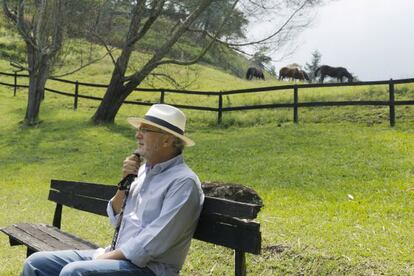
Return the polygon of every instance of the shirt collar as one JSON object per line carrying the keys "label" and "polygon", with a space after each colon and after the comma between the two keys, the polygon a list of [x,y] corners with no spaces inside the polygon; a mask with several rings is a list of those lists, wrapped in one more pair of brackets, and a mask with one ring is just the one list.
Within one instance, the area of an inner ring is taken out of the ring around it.
{"label": "shirt collar", "polygon": [[149,173],[149,171],[153,171],[155,173],[160,173],[172,167],[182,163],[184,162],[182,154],[179,154],[173,158],[161,163],[159,163],[151,167],[151,166],[146,164],[146,169]]}

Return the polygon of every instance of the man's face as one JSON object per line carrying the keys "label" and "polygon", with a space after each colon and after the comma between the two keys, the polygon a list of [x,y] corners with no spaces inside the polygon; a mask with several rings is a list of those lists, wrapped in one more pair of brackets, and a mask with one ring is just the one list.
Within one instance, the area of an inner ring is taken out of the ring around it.
{"label": "man's face", "polygon": [[149,162],[158,158],[162,149],[163,144],[165,140],[165,136],[169,134],[151,125],[140,124],[142,125],[136,130],[136,137],[138,145],[138,153]]}

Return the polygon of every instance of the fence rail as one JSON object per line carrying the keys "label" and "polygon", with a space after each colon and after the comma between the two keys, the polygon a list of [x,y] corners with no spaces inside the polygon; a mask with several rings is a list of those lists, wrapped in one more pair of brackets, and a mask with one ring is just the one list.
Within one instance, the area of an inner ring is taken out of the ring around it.
{"label": "fence rail", "polygon": [[[390,126],[395,126],[395,106],[400,105],[414,105],[414,100],[395,100],[395,84],[401,84],[414,83],[414,77],[408,79],[404,79],[376,81],[356,82],[350,83],[327,83],[323,84],[317,83],[285,85],[233,90],[221,91],[197,91],[187,90],[167,89],[135,88],[134,91],[154,93],[160,93],[159,102],[132,101],[128,100],[124,101],[125,104],[144,105],[149,106],[156,103],[167,103],[165,99],[166,93],[211,96],[218,96],[217,108],[213,107],[199,106],[194,105],[174,104],[178,108],[217,112],[217,124],[221,123],[224,112],[247,110],[262,109],[293,108],[293,121],[297,124],[299,120],[298,111],[299,107],[321,107],[344,106],[389,106],[389,118]],[[299,102],[299,89],[331,87],[366,86],[371,85],[388,85],[388,92],[389,96],[387,101],[364,100],[358,101],[334,101],[312,102]],[[293,103],[280,103],[234,106],[228,107],[223,106],[223,96],[267,92],[279,92],[282,90],[293,90]],[[79,86],[102,88],[107,88],[109,85],[80,82],[57,78],[50,78],[50,80],[74,85],[74,93],[60,91],[45,87],[45,91],[75,98],[74,99],[74,109],[76,110],[78,106],[79,98],[94,100],[103,100],[99,97],[83,95],[79,94]],[[28,74],[20,74],[16,71],[13,73],[0,72],[0,75],[10,76],[14,78],[14,83],[10,83],[0,82],[0,85],[14,87],[14,95],[16,95],[17,88],[28,88],[28,85],[24,85],[18,84],[18,77],[28,78]]]}

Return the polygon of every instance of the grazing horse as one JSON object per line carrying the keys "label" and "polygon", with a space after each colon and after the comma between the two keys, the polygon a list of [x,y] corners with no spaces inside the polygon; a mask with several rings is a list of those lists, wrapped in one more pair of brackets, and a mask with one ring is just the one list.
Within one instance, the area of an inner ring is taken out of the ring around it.
{"label": "grazing horse", "polygon": [[303,70],[297,68],[296,73],[295,71],[294,79],[303,80],[301,81],[307,80],[305,81],[310,81],[310,79],[307,73]]}
{"label": "grazing horse", "polygon": [[296,68],[284,67],[280,69],[279,74],[279,80],[283,80],[285,78],[303,80],[310,81],[310,79],[307,73],[304,71],[298,68]]}
{"label": "grazing horse", "polygon": [[348,80],[348,82],[352,82],[353,80],[353,76],[343,67],[333,67],[326,65],[321,65],[315,72],[315,79],[320,71],[321,76],[319,82],[323,83],[325,76],[329,76],[330,77],[335,78],[342,83],[345,76]]}
{"label": "grazing horse", "polygon": [[262,70],[254,67],[249,67],[246,73],[246,79],[251,81],[254,76],[255,78],[265,80],[265,78]]}

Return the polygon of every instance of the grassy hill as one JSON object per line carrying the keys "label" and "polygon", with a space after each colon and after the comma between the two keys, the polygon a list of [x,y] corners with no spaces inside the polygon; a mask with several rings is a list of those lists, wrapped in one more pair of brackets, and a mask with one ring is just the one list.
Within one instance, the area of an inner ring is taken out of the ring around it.
{"label": "grassy hill", "polygon": [[[232,50],[221,45],[214,45],[201,60],[202,64],[219,68],[223,71],[238,77],[243,78],[247,69],[251,65],[248,59],[242,55]],[[9,25],[1,12],[0,17],[0,58],[10,59],[24,64],[25,58],[25,46],[17,33],[13,31],[14,27]],[[85,60],[88,54],[91,46],[80,40],[75,38],[65,40],[64,52],[61,56],[64,60],[66,70],[69,64],[76,65],[81,58]],[[179,58],[185,56],[195,57],[201,52],[202,48],[199,44],[204,44],[206,43],[192,37],[184,36],[182,41],[180,41],[171,49],[169,57],[174,58]],[[152,31],[144,38],[136,48],[140,53],[140,59],[150,50],[159,46],[160,36],[166,35],[161,32]],[[114,47],[123,43],[124,39],[122,35],[128,28],[127,22],[125,22],[124,18],[120,18],[119,26],[111,31],[106,33],[105,41],[112,41]],[[104,53],[103,48],[92,46],[95,58]],[[270,75],[266,71],[266,77]],[[110,63],[108,58],[106,62]]]}
{"label": "grassy hill", "polygon": [[[286,122],[277,127],[274,122],[238,127],[219,128],[211,125],[212,117],[189,110],[189,134],[198,144],[185,152],[186,159],[203,180],[218,180],[248,185],[256,190],[263,198],[265,206],[258,219],[262,223],[263,251],[261,256],[248,256],[249,273],[253,275],[293,274],[408,275],[414,273],[413,244],[413,210],[414,125],[412,120],[398,123],[396,128],[390,128],[386,123],[369,126],[365,123],[325,121],[317,123],[308,122],[297,125]],[[0,226],[25,221],[51,223],[54,205],[46,200],[50,178],[57,178],[107,183],[112,185],[118,181],[121,161],[135,146],[133,131],[125,121],[127,116],[144,114],[146,107],[123,106],[115,126],[93,126],[88,121],[93,109],[84,105],[76,111],[66,106],[66,97],[48,95],[42,109],[43,123],[35,128],[25,128],[18,125],[24,112],[26,96],[22,91],[14,97],[9,89],[0,87],[0,161],[0,203],[3,211],[0,216]],[[232,271],[232,252],[194,241],[182,275],[229,275]],[[111,232],[105,219],[86,215],[81,221],[78,213],[65,209],[63,229],[85,237],[103,246],[110,240]],[[17,275],[25,256],[23,247],[10,248],[6,236],[0,235],[0,275]],[[252,111],[249,116],[258,118],[264,114]],[[85,221],[92,224],[94,228],[86,227]]]}
{"label": "grassy hill", "polygon": [[[397,127],[389,128],[387,118],[388,110],[384,107],[301,108],[299,116],[300,124],[292,124],[292,110],[254,110],[224,114],[222,126],[216,126],[217,114],[205,111],[184,110],[189,117],[188,134],[198,144],[185,152],[186,161],[199,175],[202,180],[217,180],[250,186],[262,196],[265,206],[257,219],[262,224],[263,251],[260,256],[247,255],[248,275],[278,275],[283,274],[304,275],[414,275],[414,238],[412,234],[414,206],[414,107],[397,106]],[[24,221],[31,222],[51,223],[54,205],[46,199],[51,178],[107,183],[112,186],[119,181],[121,161],[135,148],[133,129],[126,123],[126,117],[143,115],[148,107],[124,105],[117,116],[115,125],[95,126],[88,122],[99,102],[81,99],[77,111],[72,110],[73,98],[47,93],[41,108],[41,124],[34,128],[23,127],[19,123],[24,117],[27,93],[22,88],[14,98],[12,89],[0,85],[0,227]],[[249,82],[209,66],[194,65],[190,68],[168,67],[162,69],[176,74],[178,80],[188,84],[187,89],[209,91],[276,85],[281,84],[275,80]],[[194,240],[182,275],[231,275],[233,271],[233,252]],[[78,212],[64,209],[63,229],[81,236],[103,246],[110,241],[112,233],[106,219],[88,215],[80,217]],[[386,86],[366,87],[310,89],[300,92],[300,100],[387,99]],[[6,235],[0,235],[0,275],[18,275],[25,257],[25,249],[21,247],[9,247]],[[282,102],[292,101],[292,91],[232,96],[224,98],[224,105]],[[86,82],[107,83],[112,68],[108,59],[96,64],[67,78]],[[213,97],[198,97],[186,95],[166,95],[167,102],[215,106],[218,100]],[[414,99],[414,85],[397,85],[396,99]],[[152,100],[159,96],[136,91],[130,99]],[[66,91],[73,91],[73,86],[50,81],[47,86]],[[168,84],[155,79],[148,79],[143,87],[167,87]],[[103,89],[82,89],[80,93],[102,96]],[[0,63],[0,71],[10,71],[9,64],[3,59]],[[0,76],[0,81],[12,82],[12,78]],[[137,53],[133,62],[140,62],[142,54]],[[85,222],[94,226],[88,228]]]}

